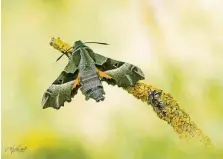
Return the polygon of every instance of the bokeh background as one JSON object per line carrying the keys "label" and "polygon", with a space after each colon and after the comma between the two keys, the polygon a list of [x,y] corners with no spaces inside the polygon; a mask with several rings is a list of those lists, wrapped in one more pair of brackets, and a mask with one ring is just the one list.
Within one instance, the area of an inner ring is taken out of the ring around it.
{"label": "bokeh background", "polygon": [[[217,0],[112,0],[18,0],[2,0],[2,158],[31,159],[139,159],[155,158],[159,159],[188,158],[223,158],[223,44],[223,0]],[[151,107],[143,103],[119,88],[110,86],[104,83],[106,94],[106,100],[100,103],[90,100],[86,102],[84,97],[80,92],[70,104],[66,103],[64,107],[59,110],[55,110],[50,108],[43,110],[41,106],[41,99],[44,92],[58,76],[68,62],[65,57],[57,63],[55,61],[60,54],[48,44],[52,36],[59,37],[71,45],[75,40],[108,42],[109,46],[90,44],[89,46],[96,52],[115,59],[128,62],[136,65],[144,71],[146,78],[145,82],[172,94],[186,112],[190,114],[193,120],[212,140],[215,147],[213,151],[195,148],[191,145],[184,144],[170,126],[156,116]],[[28,147],[27,152],[10,154],[4,151],[7,147],[20,144]]]}

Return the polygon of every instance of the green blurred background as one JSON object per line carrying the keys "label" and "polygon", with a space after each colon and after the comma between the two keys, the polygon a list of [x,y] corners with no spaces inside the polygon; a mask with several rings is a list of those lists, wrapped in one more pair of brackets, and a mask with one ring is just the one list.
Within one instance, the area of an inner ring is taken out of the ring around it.
{"label": "green blurred background", "polygon": [[[223,31],[223,1],[219,0],[180,0],[87,0],[2,0],[2,158],[31,159],[141,159],[153,158],[157,159],[190,158],[223,158],[223,61]],[[58,111],[50,108],[43,110],[41,106],[41,99],[44,92],[58,76],[67,63],[66,57],[56,63],[56,58],[61,54],[48,44],[52,36],[59,37],[71,45],[76,40],[106,42],[112,45],[104,46],[91,44],[90,47],[96,52],[109,57],[137,65],[144,71],[146,78],[145,83],[151,84],[172,94],[186,112],[190,114],[194,122],[211,138],[216,150],[211,151],[195,148],[191,145],[184,144],[168,124],[158,118],[151,108],[119,88],[110,86],[104,83],[106,94],[106,100],[100,103],[90,100],[86,102],[84,97],[80,92],[73,100]],[[27,152],[10,154],[4,151],[7,147],[20,144],[28,147]]]}

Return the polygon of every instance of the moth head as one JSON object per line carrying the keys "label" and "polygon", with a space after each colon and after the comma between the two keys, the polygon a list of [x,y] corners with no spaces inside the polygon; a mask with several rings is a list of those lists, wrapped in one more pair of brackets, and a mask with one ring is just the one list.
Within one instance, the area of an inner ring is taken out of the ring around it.
{"label": "moth head", "polygon": [[79,40],[74,42],[74,46],[80,46],[85,44],[81,41]]}
{"label": "moth head", "polygon": [[77,42],[76,40],[73,44],[73,46],[74,50],[75,50],[83,46],[85,46],[83,42],[79,40]]}

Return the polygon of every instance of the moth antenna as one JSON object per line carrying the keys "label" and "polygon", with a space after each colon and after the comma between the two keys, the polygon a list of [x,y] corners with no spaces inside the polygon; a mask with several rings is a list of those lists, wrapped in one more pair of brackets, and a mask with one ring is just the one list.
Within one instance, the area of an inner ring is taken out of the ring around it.
{"label": "moth antenna", "polygon": [[56,62],[60,60],[63,56],[65,54],[63,54],[57,58]]}
{"label": "moth antenna", "polygon": [[109,44],[101,42],[84,42],[87,43],[93,43],[105,45],[109,45]]}
{"label": "moth antenna", "polygon": [[70,49],[74,47],[71,47],[65,51],[62,55],[57,58],[56,62],[59,61],[65,54],[68,58],[69,56],[67,54]]}

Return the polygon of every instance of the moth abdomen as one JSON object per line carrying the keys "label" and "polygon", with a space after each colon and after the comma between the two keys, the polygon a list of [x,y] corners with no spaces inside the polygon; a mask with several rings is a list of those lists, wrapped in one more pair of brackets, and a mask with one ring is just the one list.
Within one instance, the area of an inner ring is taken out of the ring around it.
{"label": "moth abdomen", "polygon": [[86,94],[86,99],[92,98],[93,99],[97,102],[98,102],[102,101],[106,98],[103,96],[105,93],[102,86],[99,86],[92,88],[87,91]]}
{"label": "moth abdomen", "polygon": [[101,81],[100,82],[99,78],[97,74],[93,74],[89,75],[89,74],[85,76],[82,76],[81,79],[81,85],[82,85],[81,89],[82,93],[86,96],[86,100],[89,100],[87,99],[91,98],[98,102],[101,101],[103,101],[105,97],[103,95],[105,94]]}

